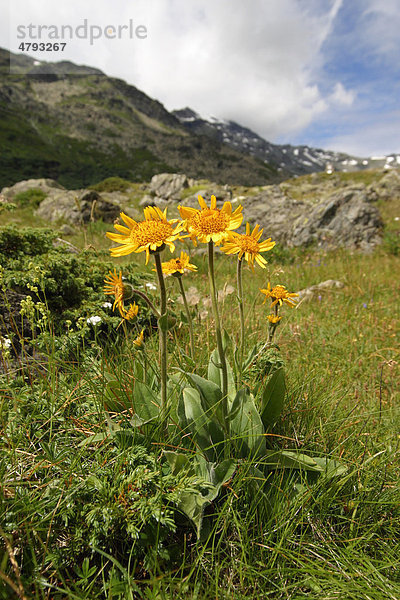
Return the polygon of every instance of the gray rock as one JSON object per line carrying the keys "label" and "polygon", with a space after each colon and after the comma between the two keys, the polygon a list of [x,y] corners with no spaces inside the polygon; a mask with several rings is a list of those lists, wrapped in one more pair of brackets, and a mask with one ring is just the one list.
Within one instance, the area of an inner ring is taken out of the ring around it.
{"label": "gray rock", "polygon": [[161,173],[153,176],[149,188],[151,193],[160,198],[167,200],[174,199],[179,201],[182,190],[188,187],[188,179],[186,175],[182,174]]}
{"label": "gray rock", "polygon": [[379,181],[372,184],[367,188],[369,197],[371,198],[371,201],[375,201],[379,199],[387,200],[395,197],[400,198],[400,174],[398,170],[393,170],[386,173]]}
{"label": "gray rock", "polygon": [[382,222],[378,209],[368,201],[365,186],[349,187],[332,192],[314,201],[297,200],[285,195],[277,185],[273,188],[265,190],[258,196],[248,199],[244,204],[245,219],[253,223],[257,222],[263,227],[265,235],[279,242],[292,247],[307,245],[314,243],[320,247],[334,247],[341,246],[351,248],[359,248],[365,251],[371,251],[380,241]]}
{"label": "gray rock", "polygon": [[15,195],[33,189],[39,189],[43,190],[47,194],[54,190],[64,190],[63,186],[54,180],[50,179],[40,178],[42,179],[36,179],[24,180],[17,183],[10,187],[3,188],[1,192],[5,199],[9,201],[13,199]]}
{"label": "gray rock", "polygon": [[103,199],[98,192],[91,190],[81,190],[69,191],[56,189],[51,191],[49,195],[40,204],[35,214],[43,219],[53,222],[64,221],[77,225],[95,220],[101,219],[105,222],[111,223],[119,216],[120,212],[119,207]]}
{"label": "gray rock", "polygon": [[138,205],[143,208],[150,206],[156,206],[160,208],[160,209],[164,209],[168,204],[169,203],[165,200],[161,198],[155,197],[149,195],[145,195],[141,200]]}
{"label": "gray rock", "polygon": [[329,279],[331,280],[326,280],[318,284],[313,285],[298,291],[297,293],[300,300],[305,299],[309,299],[313,298],[316,293],[319,292],[331,289],[340,289],[344,287],[344,285],[340,280],[335,280]]}

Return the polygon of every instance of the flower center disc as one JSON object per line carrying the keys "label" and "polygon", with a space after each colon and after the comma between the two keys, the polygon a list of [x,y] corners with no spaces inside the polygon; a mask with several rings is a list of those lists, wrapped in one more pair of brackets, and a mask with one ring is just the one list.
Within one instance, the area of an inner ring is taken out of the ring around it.
{"label": "flower center disc", "polygon": [[229,218],[225,213],[218,210],[210,209],[204,209],[197,214],[190,220],[193,228],[205,234],[209,234],[218,233],[225,231],[229,223]]}
{"label": "flower center disc", "polygon": [[244,236],[240,238],[238,238],[238,244],[243,252],[247,252],[250,253],[255,254],[259,252],[258,243],[253,237],[249,236]]}
{"label": "flower center disc", "polygon": [[282,286],[278,285],[279,286],[275,286],[271,291],[271,296],[272,296],[278,299],[281,299],[286,297],[287,293],[286,289]]}
{"label": "flower center disc", "polygon": [[139,223],[137,228],[131,232],[131,239],[136,242],[140,246],[145,246],[148,244],[159,242],[164,242],[172,233],[172,227],[169,223],[161,221],[152,220],[150,221],[144,221]]}

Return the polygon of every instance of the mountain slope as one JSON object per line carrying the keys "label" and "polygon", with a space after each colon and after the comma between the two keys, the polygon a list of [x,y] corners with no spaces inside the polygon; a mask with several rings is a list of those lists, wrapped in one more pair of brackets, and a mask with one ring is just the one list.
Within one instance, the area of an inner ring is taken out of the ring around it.
{"label": "mountain slope", "polygon": [[247,156],[219,141],[190,132],[158,102],[124,81],[108,77],[94,68],[75,66],[76,75],[65,74],[65,70],[71,71],[71,63],[40,63],[26,56],[13,55],[13,68],[20,60],[21,70],[30,74],[9,74],[9,52],[0,49],[0,187],[31,177],[52,177],[67,186],[75,188],[92,184],[109,176],[119,176],[135,181],[149,180],[153,174],[163,171],[183,172],[192,177],[248,185],[260,185],[281,179],[277,169],[255,157]]}
{"label": "mountain slope", "polygon": [[172,112],[186,128],[190,132],[201,135],[206,135],[248,155],[253,156],[269,164],[273,164],[281,174],[288,173],[295,175],[300,175],[323,171],[355,171],[396,165],[400,165],[400,155],[395,154],[384,157],[360,158],[341,153],[314,148],[307,146],[278,145],[270,143],[251,130],[233,121],[220,120],[213,117],[205,119],[189,108],[186,108]]}

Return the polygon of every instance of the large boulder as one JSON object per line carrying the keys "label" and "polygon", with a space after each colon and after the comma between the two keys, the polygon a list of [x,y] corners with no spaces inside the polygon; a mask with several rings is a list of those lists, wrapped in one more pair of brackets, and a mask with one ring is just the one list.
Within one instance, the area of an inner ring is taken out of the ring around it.
{"label": "large boulder", "polygon": [[40,189],[47,194],[51,193],[54,190],[64,190],[63,186],[60,185],[56,180],[50,179],[40,178],[42,179],[34,179],[24,180],[17,183],[10,187],[3,188],[1,193],[7,201],[11,201],[17,194],[28,191],[32,189]]}
{"label": "large boulder", "polygon": [[179,200],[183,190],[188,187],[188,179],[186,175],[182,174],[161,173],[153,176],[151,180],[149,188],[151,193],[156,196],[165,200]]}
{"label": "large boulder", "polygon": [[52,190],[50,194],[41,202],[35,214],[40,217],[51,222],[66,221],[69,223],[78,225],[82,223],[87,223],[91,220],[97,220],[101,219],[105,222],[111,223],[120,215],[120,208],[114,204],[103,199],[99,193],[92,190],[77,190],[73,191],[59,190]]}
{"label": "large boulder", "polygon": [[350,248],[359,248],[365,251],[371,251],[380,241],[382,222],[378,209],[370,203],[367,193],[359,187],[353,188],[349,187],[329,193],[328,195],[312,201],[297,200],[284,194],[279,186],[270,186],[259,195],[248,198],[245,204],[245,219],[253,223],[258,222],[265,230],[265,235],[288,246],[299,246],[313,244],[322,247],[340,246]]}

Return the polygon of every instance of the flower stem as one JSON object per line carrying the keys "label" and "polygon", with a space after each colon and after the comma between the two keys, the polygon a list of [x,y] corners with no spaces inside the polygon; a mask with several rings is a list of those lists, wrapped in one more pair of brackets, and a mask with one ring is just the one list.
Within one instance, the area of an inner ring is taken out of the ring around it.
{"label": "flower stem", "polygon": [[215,282],[214,263],[214,252],[213,243],[211,240],[208,244],[209,279],[211,297],[216,329],[216,335],[217,345],[222,374],[222,406],[224,418],[227,428],[228,426],[227,411],[228,405],[227,401],[228,383],[227,368],[224,350],[222,340],[222,335],[218,307]]}
{"label": "flower stem", "polygon": [[160,314],[147,295],[143,292],[134,288],[132,288],[132,295],[137,295],[141,297],[148,305],[152,311],[154,315],[158,318],[160,318]]}
{"label": "flower stem", "polygon": [[239,259],[237,265],[237,296],[239,308],[240,322],[240,341],[239,362],[239,366],[238,383],[240,383],[241,378],[242,374],[243,356],[244,351],[245,331],[243,300],[242,270],[242,261],[243,260]]}
{"label": "flower stem", "polygon": [[[159,322],[158,328],[159,330],[160,352],[160,366],[161,388],[161,422],[163,423],[166,416],[167,394],[167,328],[165,323],[162,327]],[[155,262],[159,285],[160,297],[160,311],[161,317],[165,317],[167,312],[167,304],[166,291],[161,262],[160,253],[158,252],[154,254]]]}
{"label": "flower stem", "polygon": [[194,347],[194,340],[193,331],[192,320],[187,300],[185,293],[184,286],[182,281],[182,277],[177,277],[179,284],[182,297],[185,308],[186,314],[188,321],[190,341],[191,357],[194,361],[194,354],[195,356]]}
{"label": "flower stem", "polygon": [[[277,328],[277,323],[271,323],[269,324],[268,341],[268,345],[272,345],[273,340],[276,328]],[[279,307],[277,303],[274,307],[274,313],[276,317],[278,316],[279,312]]]}

